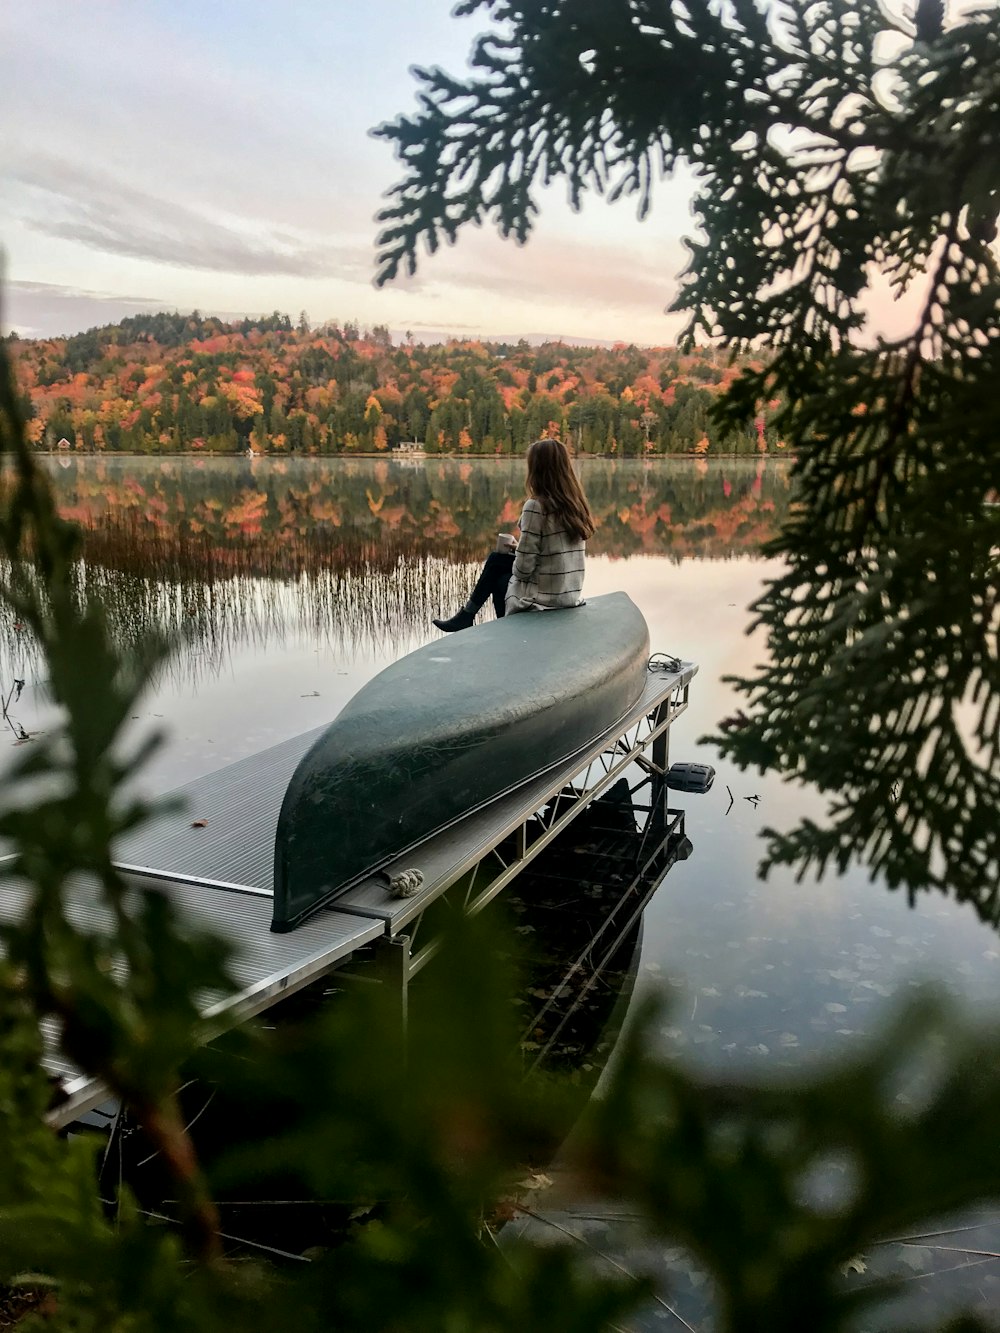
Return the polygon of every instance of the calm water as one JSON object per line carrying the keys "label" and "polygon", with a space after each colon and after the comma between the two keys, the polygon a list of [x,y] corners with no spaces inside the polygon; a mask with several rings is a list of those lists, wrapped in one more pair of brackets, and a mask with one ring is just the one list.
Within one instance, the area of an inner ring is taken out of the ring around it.
{"label": "calm water", "polygon": [[[722,676],[751,669],[764,648],[745,634],[747,607],[774,568],[758,552],[788,510],[788,468],[771,460],[619,462],[586,461],[582,476],[601,526],[589,548],[586,594],[625,589],[647,617],[652,647],[699,662],[689,710],[671,732],[671,758],[712,762],[719,774],[709,795],[674,794],[685,810],[693,855],[673,868],[646,913],[639,981],[672,982],[679,997],[659,1036],[664,1046],[715,1072],[760,1072],[850,1050],[905,991],[932,976],[975,1012],[994,1007],[1000,996],[1000,940],[967,909],[927,896],[914,908],[859,870],[839,879],[796,884],[786,872],[758,880],[759,830],[822,811],[817,793],[729,768],[699,739],[738,704]],[[431,461],[406,467],[384,460],[158,460],[73,458],[52,466],[62,508],[86,527],[85,571],[123,642],[153,624],[180,632],[184,645],[133,723],[168,727],[169,743],[147,771],[148,785],[161,791],[331,719],[354,692],[389,661],[436,636],[430,616],[456,610],[496,532],[514,525],[524,492],[521,463]],[[10,618],[0,621],[0,689],[21,677],[28,683],[13,716],[30,732],[45,724],[44,680]],[[929,1281],[922,1274],[949,1266],[948,1257],[927,1248],[900,1258],[925,1313],[967,1276],[961,1271]],[[655,1257],[674,1276],[674,1303],[690,1318],[706,1319],[704,1282],[678,1254]],[[608,1253],[635,1254],[636,1241],[622,1224],[560,1216],[562,1223],[594,1228]],[[975,1267],[975,1289],[993,1295],[993,1262]],[[12,754],[12,740],[0,743],[0,765]],[[967,1245],[997,1250],[977,1233]]]}

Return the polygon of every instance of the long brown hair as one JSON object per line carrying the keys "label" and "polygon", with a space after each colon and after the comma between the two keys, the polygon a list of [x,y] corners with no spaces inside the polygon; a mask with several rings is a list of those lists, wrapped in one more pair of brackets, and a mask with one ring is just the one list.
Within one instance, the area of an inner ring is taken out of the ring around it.
{"label": "long brown hair", "polygon": [[527,452],[527,490],[529,495],[540,502],[546,512],[557,516],[575,538],[585,542],[595,531],[595,523],[581,485],[573,469],[569,453],[562,442],[553,438],[542,438],[531,444]]}

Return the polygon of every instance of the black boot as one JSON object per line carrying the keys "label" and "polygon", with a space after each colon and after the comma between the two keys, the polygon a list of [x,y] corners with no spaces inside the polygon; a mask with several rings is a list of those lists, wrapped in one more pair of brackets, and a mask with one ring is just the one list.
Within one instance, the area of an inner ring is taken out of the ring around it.
{"label": "black boot", "polygon": [[462,607],[452,618],[445,620],[435,618],[431,621],[436,627],[446,632],[453,632],[466,629],[472,626],[476,615],[466,607]]}

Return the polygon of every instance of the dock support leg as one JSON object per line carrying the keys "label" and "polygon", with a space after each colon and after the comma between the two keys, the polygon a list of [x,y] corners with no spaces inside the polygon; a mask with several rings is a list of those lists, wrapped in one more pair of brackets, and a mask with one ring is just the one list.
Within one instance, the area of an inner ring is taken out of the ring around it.
{"label": "dock support leg", "polygon": [[523,860],[527,851],[527,820],[523,820],[516,830],[516,856],[518,860]]}
{"label": "dock support leg", "polygon": [[[669,766],[669,726],[664,731],[653,740],[651,750],[651,762],[655,769],[664,774]],[[659,706],[656,711],[656,720],[658,724],[665,715],[669,705],[665,703]]]}
{"label": "dock support leg", "polygon": [[375,942],[375,958],[380,980],[389,987],[398,996],[400,1019],[405,1033],[408,1017],[408,987],[410,967],[410,936],[400,935],[393,937],[383,937]]}

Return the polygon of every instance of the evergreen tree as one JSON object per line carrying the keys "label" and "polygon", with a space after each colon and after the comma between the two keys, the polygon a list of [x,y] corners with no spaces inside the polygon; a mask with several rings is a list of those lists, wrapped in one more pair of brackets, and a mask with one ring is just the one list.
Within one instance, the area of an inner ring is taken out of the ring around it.
{"label": "evergreen tree", "polygon": [[[674,306],[689,313],[688,336],[702,333],[737,353],[767,347],[768,362],[737,379],[716,407],[716,431],[737,430],[775,398],[783,402],[772,423],[796,456],[797,511],[771,550],[787,567],[753,607],[769,636],[771,665],[738,685],[750,700],[749,722],[720,741],[734,759],[809,780],[830,796],[826,823],[770,835],[769,860],[805,868],[862,859],[896,885],[952,891],[1000,923],[1000,660],[998,654],[1000,511],[983,503],[1000,488],[994,400],[1000,372],[1000,282],[995,245],[1000,194],[1000,25],[996,3],[958,12],[944,25],[939,2],[920,0],[916,29],[877,0],[760,6],[744,0],[721,6],[645,0],[605,0],[599,5],[465,0],[457,12],[484,11],[495,24],[474,46],[475,76],[462,81],[437,70],[420,71],[422,109],[377,131],[397,147],[405,173],[381,219],[380,281],[415,270],[420,242],[433,251],[469,223],[491,218],[505,237],[528,238],[541,184],[563,176],[576,207],[589,189],[636,196],[642,216],[651,206],[657,173],[686,163],[697,171],[696,217],[701,227]],[[923,295],[912,327],[904,336],[864,341],[865,301],[884,279],[898,292],[915,286]]]}

